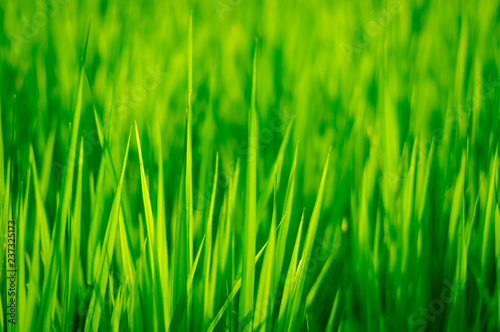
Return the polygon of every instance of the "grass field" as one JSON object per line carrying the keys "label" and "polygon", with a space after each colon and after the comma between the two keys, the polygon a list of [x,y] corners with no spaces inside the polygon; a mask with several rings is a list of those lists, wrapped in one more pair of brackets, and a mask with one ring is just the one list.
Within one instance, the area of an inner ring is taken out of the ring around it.
{"label": "grass field", "polygon": [[500,331],[500,195],[498,150],[500,135],[500,0],[281,1],[218,0],[198,1],[0,0],[0,330],[14,331]]}

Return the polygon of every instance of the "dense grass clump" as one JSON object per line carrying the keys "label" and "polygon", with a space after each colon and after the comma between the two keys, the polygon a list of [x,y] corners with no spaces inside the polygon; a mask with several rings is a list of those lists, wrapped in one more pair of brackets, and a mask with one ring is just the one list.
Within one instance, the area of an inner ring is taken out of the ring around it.
{"label": "dense grass clump", "polygon": [[500,331],[500,194],[498,154],[500,131],[500,1],[391,0],[387,1],[192,1],[44,0],[40,2],[0,0],[0,329],[14,331]]}

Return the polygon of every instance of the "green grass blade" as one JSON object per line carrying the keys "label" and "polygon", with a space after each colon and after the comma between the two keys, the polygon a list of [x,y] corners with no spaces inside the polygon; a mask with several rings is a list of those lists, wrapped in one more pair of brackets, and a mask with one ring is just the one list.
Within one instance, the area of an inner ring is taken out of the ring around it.
{"label": "green grass blade", "polygon": [[189,275],[181,298],[178,303],[173,316],[170,326],[168,330],[174,332],[180,331],[181,326],[182,318],[185,312],[187,315],[187,309],[188,301],[187,299],[192,289],[192,285],[194,277],[198,263],[205,241],[205,236],[200,245],[200,247],[193,263],[193,267]]}
{"label": "green grass blade", "polygon": [[166,327],[170,325],[171,314],[170,281],[169,261],[168,257],[167,224],[167,219],[165,209],[164,181],[163,164],[163,156],[161,138],[161,131],[158,125],[159,152],[158,165],[159,165],[158,178],[157,216],[156,229],[156,235],[157,237],[156,246],[158,261],[158,269],[161,287],[161,289],[164,323]]}
{"label": "green grass blade", "polygon": [[305,306],[302,299],[306,280],[308,264],[311,257],[312,248],[319,221],[319,216],[322,204],[326,178],[328,169],[330,152],[329,150],[325,164],[316,200],[309,225],[304,245],[301,261],[302,265],[297,272],[293,294],[292,304],[290,314],[287,319],[288,325],[288,330],[297,324],[302,325],[302,317],[299,311]]}
{"label": "green grass blade", "polygon": [[273,291],[274,293],[277,289],[282,270],[284,256],[286,251],[286,244],[292,211],[295,183],[295,177],[297,160],[298,146],[297,142],[292,167],[290,173],[285,196],[284,207],[283,215],[284,217],[283,223],[279,231],[277,240],[275,258],[274,262],[275,264],[275,269]]}
{"label": "green grass blade", "polygon": [[[208,328],[206,332],[212,332],[216,327],[222,317],[224,313],[227,309],[229,305],[229,304],[234,298],[240,289],[242,284],[242,277],[239,277],[235,283],[231,292],[228,297]],[[265,249],[267,245],[267,243],[266,243],[257,254],[254,259],[254,265],[257,263]]]}
{"label": "green grass blade", "polygon": [[206,234],[205,236],[206,240],[206,244],[205,248],[203,276],[204,282],[203,282],[205,291],[204,296],[204,313],[203,318],[204,324],[209,321],[211,314],[209,310],[211,304],[209,304],[215,300],[209,296],[213,293],[208,291],[211,287],[215,287],[212,283],[210,279],[211,264],[212,250],[212,236],[213,228],[212,224],[215,201],[216,195],[218,174],[219,156],[217,152],[216,159],[215,170],[214,175],[211,198],[209,212],[206,224]]}
{"label": "green grass blade", "polygon": [[291,305],[293,285],[294,285],[297,266],[298,254],[301,240],[304,217],[304,212],[303,210],[298,230],[295,243],[292,254],[291,259],[285,281],[283,292],[282,294],[279,312],[276,331],[284,331],[286,323],[286,313],[288,312]]}
{"label": "green grass blade", "polygon": [[45,331],[49,330],[52,323],[52,314],[55,308],[55,294],[52,290],[56,289],[58,274],[60,256],[64,249],[66,226],[70,202],[72,194],[72,190],[77,141],[81,115],[82,111],[83,93],[83,85],[84,67],[87,47],[90,34],[90,24],[89,22],[83,60],[79,73],[77,91],[77,95],[75,103],[75,110],[71,129],[71,136],[69,146],[69,151],[63,176],[61,193],[62,199],[57,211],[56,220],[57,221],[52,238],[54,242],[51,246],[47,264],[49,271],[44,281],[41,306],[36,329]]}
{"label": "green grass blade", "polygon": [[101,303],[105,292],[108,280],[110,266],[113,255],[116,232],[118,222],[118,218],[121,202],[121,196],[130,143],[131,131],[130,131],[123,163],[119,184],[116,192],[107,227],[105,236],[102,247],[102,252],[99,260],[97,277],[89,307],[89,311],[87,315],[85,326],[85,331],[98,331],[100,318],[102,308]]}
{"label": "green grass blade", "polygon": [[255,107],[256,81],[257,55],[257,46],[254,53],[253,68],[252,95],[251,107],[249,114],[249,140],[247,162],[246,215],[243,228],[242,239],[243,246],[242,251],[243,255],[242,260],[242,290],[240,299],[238,316],[240,321],[251,322],[245,324],[246,328],[243,331],[248,331],[252,329],[253,313],[253,307],[255,270],[254,259],[255,254],[256,216],[257,175],[256,169],[258,154],[258,126],[257,115]]}
{"label": "green grass blade", "polygon": [[150,274],[152,281],[153,288],[156,290],[152,292],[153,300],[152,298],[153,312],[153,321],[155,328],[155,332],[158,328],[157,326],[158,322],[158,304],[156,299],[158,294],[156,289],[161,290],[161,286],[156,283],[156,279],[157,279],[155,266],[157,266],[154,251],[156,241],[155,236],[155,224],[153,219],[153,215],[147,180],[145,173],[142,152],[137,123],[135,123],[135,128],[138,151],[140,166],[141,182],[142,194],[145,212],[146,226],[148,241],[148,271]]}
{"label": "green grass blade", "polygon": [[267,242],[267,249],[265,254],[261,273],[259,283],[254,316],[254,329],[261,331],[265,331],[269,328],[267,324],[272,317],[273,299],[274,295],[273,292],[274,274],[275,272],[274,267],[275,263],[274,261],[276,241],[276,220],[277,208],[276,204],[277,178],[278,175],[276,171],[275,176],[275,184],[273,200],[273,211],[270,230],[269,238]]}
{"label": "green grass blade", "polygon": [[78,285],[75,276],[78,273],[77,268],[79,263],[80,251],[81,221],[82,205],[82,177],[83,169],[82,171],[83,163],[83,137],[80,146],[80,150],[78,167],[77,182],[76,195],[74,209],[70,234],[71,234],[70,247],[69,265],[67,278],[65,286],[65,304],[63,308],[62,321],[62,327],[66,328],[68,322],[72,314],[73,301],[75,297],[73,289],[76,287],[83,287],[83,285]]}

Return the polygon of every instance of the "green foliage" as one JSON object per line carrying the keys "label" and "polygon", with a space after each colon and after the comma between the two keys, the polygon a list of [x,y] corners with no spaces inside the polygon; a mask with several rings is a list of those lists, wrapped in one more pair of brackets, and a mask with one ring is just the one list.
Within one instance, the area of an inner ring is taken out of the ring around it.
{"label": "green foliage", "polygon": [[[500,331],[500,193],[498,152],[500,135],[500,0],[450,1],[268,1],[76,1],[50,0],[35,4],[22,0],[0,2],[0,217],[0,330],[12,331]],[[16,220],[16,324],[11,324],[8,270],[8,220]]]}

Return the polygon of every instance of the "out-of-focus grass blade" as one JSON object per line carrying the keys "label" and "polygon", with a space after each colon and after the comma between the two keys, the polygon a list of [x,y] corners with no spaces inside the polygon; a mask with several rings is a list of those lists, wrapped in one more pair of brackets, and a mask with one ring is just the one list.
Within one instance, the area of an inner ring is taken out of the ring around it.
{"label": "out-of-focus grass blade", "polygon": [[219,158],[217,152],[216,158],[216,162],[213,183],[209,212],[206,224],[206,236],[205,234],[206,241],[203,270],[203,283],[205,291],[204,294],[204,316],[203,318],[204,324],[211,318],[209,315],[209,309],[214,299],[210,297],[211,293],[207,291],[212,287],[215,287],[215,285],[211,285],[210,274],[211,267],[212,247],[212,224],[215,201],[217,185],[218,174],[218,170]]}
{"label": "out-of-focus grass blade", "polygon": [[[136,325],[136,311],[137,309],[135,303],[138,296],[138,290],[140,287],[140,276],[143,270],[143,267],[147,259],[147,252],[146,248],[147,242],[147,238],[142,242],[141,249],[141,253],[140,258],[135,271],[134,270],[134,275],[131,281],[130,292],[128,299],[129,300],[127,304],[128,310],[128,323],[130,330],[134,330]],[[137,326],[142,326],[138,322]]]}
{"label": "out-of-focus grass blade", "polygon": [[326,275],[330,268],[340,248],[341,238],[342,231],[340,226],[338,226],[335,232],[334,243],[326,249],[329,251],[329,255],[326,261],[322,267],[320,273],[318,277],[312,286],[307,296],[306,307],[309,307],[317,296],[320,289],[321,284],[325,279]]}
{"label": "out-of-focus grass blade", "polygon": [[83,137],[82,137],[80,149],[77,178],[77,183],[75,203],[70,235],[71,236],[70,245],[69,265],[67,278],[65,286],[63,313],[62,327],[66,328],[68,321],[72,315],[73,302],[75,295],[72,289],[76,286],[82,287],[84,285],[78,285],[75,275],[78,273],[77,268],[79,267],[80,255],[81,218],[82,208],[82,195],[83,151]]}
{"label": "out-of-focus grass blade", "polygon": [[[274,261],[276,238],[276,220],[277,208],[276,204],[277,178],[277,171],[275,171],[275,182],[273,201],[273,211],[269,238],[267,244],[267,249],[265,254],[259,283],[254,316],[254,329],[258,329],[260,331],[267,331],[268,329],[266,324],[272,317],[272,310],[274,302],[272,298],[273,296],[272,291],[274,280]],[[240,321],[239,323],[243,324],[245,323]]]}
{"label": "out-of-focus grass blade", "polygon": [[132,254],[129,247],[129,244],[122,210],[120,210],[119,221],[119,234],[120,244],[122,263],[122,268],[125,274],[127,281],[132,281],[135,268],[132,258]]}
{"label": "out-of-focus grass blade", "polygon": [[425,167],[425,175],[423,184],[421,183],[419,187],[421,187],[420,195],[418,197],[418,201],[414,204],[416,204],[416,213],[419,224],[422,220],[425,204],[425,200],[429,184],[429,180],[433,159],[435,147],[435,142],[436,141],[432,140],[431,146]]}
{"label": "out-of-focus grass blade", "polygon": [[[264,188],[258,199],[257,208],[258,211],[264,211],[273,190],[275,180],[275,176],[277,179],[277,187],[279,187],[280,183],[282,166],[286,148],[291,134],[292,124],[293,126],[293,120],[291,120],[287,127],[284,137],[274,164],[273,172],[271,172],[265,182]],[[259,213],[259,221],[264,215],[264,213]]]}
{"label": "out-of-focus grass blade", "polygon": [[455,240],[457,224],[459,221],[460,214],[462,210],[462,203],[461,201],[463,193],[464,188],[465,168],[465,152],[462,156],[460,171],[457,178],[456,182],[455,187],[451,209],[450,221],[448,233],[448,246],[450,246],[453,242]]}
{"label": "out-of-focus grass blade", "polygon": [[[495,228],[495,250],[496,266],[497,276],[500,272],[500,211],[498,203],[496,204],[495,213],[495,222],[494,220]],[[499,301],[500,299],[500,289],[498,286],[496,289],[496,300]],[[500,317],[500,309],[499,307],[499,311],[497,314],[499,319]],[[498,193],[497,196],[498,198]]]}
{"label": "out-of-focus grass blade", "polygon": [[181,324],[182,318],[185,312],[187,313],[187,299],[192,289],[192,284],[194,276],[205,240],[205,236],[200,245],[200,247],[193,263],[193,267],[188,277],[185,288],[176,308],[170,325],[169,330],[173,332],[179,331]]}
{"label": "out-of-focus grass blade", "polygon": [[40,188],[43,201],[46,199],[49,186],[50,174],[52,168],[53,156],[55,141],[56,130],[55,125],[48,137],[44,151],[44,157],[40,180]]}
{"label": "out-of-focus grass blade", "polygon": [[[143,163],[142,152],[137,123],[135,123],[135,128],[138,151],[140,166],[141,182],[142,194],[145,212],[146,225],[148,240],[148,256],[149,258],[148,271],[151,275],[153,288],[156,289],[151,293],[153,297],[152,302],[154,312],[153,313],[154,317],[158,317],[158,311],[156,298],[158,294],[156,291],[161,289],[156,282],[156,262],[154,253],[155,243],[155,234],[154,230],[155,228],[148,186]],[[153,321],[155,328],[155,332],[157,329],[158,319],[154,319]]]}
{"label": "out-of-focus grass blade", "polygon": [[[415,180],[417,151],[418,150],[417,141],[415,141],[413,146],[411,159],[410,160],[410,168],[404,182],[403,193],[404,202],[403,200],[402,225],[402,235],[404,239],[410,239],[412,234],[411,233],[414,215],[414,204],[415,200],[414,195]],[[406,265],[410,255],[409,240],[404,240],[402,243],[402,255],[401,272],[406,271]],[[363,242],[368,244],[368,235]],[[369,225],[366,225],[365,229],[369,229]],[[368,217],[364,220],[368,221]],[[369,197],[367,194],[365,198]]]}
{"label": "out-of-focus grass blade", "polygon": [[[229,178],[228,192],[225,196],[220,215],[215,244],[212,255],[213,259],[211,271],[211,287],[205,291],[209,298],[215,299],[216,289],[220,279],[219,287],[223,286],[226,290],[229,297],[229,289],[228,284],[233,285],[236,283],[235,271],[234,234],[234,226],[233,215],[236,203],[240,169],[239,159],[238,158],[235,168],[228,171],[228,174],[233,174]],[[214,306],[214,302],[209,302],[209,307],[205,309],[209,320],[213,319]],[[235,301],[228,300],[229,311],[236,310]],[[230,321],[232,319],[229,314],[226,320]]]}
{"label": "out-of-focus grass blade", "polygon": [[193,213],[193,197],[192,162],[192,132],[191,128],[192,124],[192,74],[192,50],[193,46],[192,17],[192,12],[191,14],[189,28],[188,55],[188,59],[189,73],[188,77],[189,81],[188,86],[188,111],[187,116],[186,137],[186,180],[185,184],[186,188],[186,214],[188,229],[188,236],[189,243],[188,247],[189,251],[189,255],[190,269],[193,262],[193,235],[192,231]]}
{"label": "out-of-focus grass blade", "polygon": [[186,222],[185,213],[185,169],[183,168],[178,195],[177,212],[173,219],[174,223],[173,242],[173,255],[174,261],[173,265],[177,272],[172,274],[173,281],[172,294],[172,299],[173,309],[176,307],[182,295],[182,290],[189,274],[189,266],[188,243],[187,227]]}
{"label": "out-of-focus grass blade", "polygon": [[[98,137],[100,142],[100,144],[103,150],[104,158],[104,163],[107,167],[109,172],[111,183],[114,189],[116,188],[118,180],[117,178],[116,171],[113,164],[110,151],[108,142],[105,135],[104,135],[100,120],[94,105],[94,117],[96,125]],[[89,87],[90,85],[90,78],[89,80]]]}
{"label": "out-of-focus grass blade", "polygon": [[121,194],[126,166],[127,162],[130,143],[131,131],[130,131],[125,154],[119,183],[112,206],[103,244],[98,266],[97,278],[95,281],[94,288],[85,325],[85,331],[97,331],[99,326],[99,322],[102,309],[101,305],[105,292],[108,280],[109,270],[113,255],[116,232],[121,201]]}
{"label": "out-of-focus grass blade", "polygon": [[[482,296],[479,301],[476,312],[481,312],[483,303],[485,303],[488,310],[494,310],[492,307],[492,300],[486,282],[486,280],[489,268],[488,259],[491,245],[490,238],[491,221],[494,217],[495,209],[495,176],[497,172],[497,168],[498,148],[493,159],[490,163],[489,183],[486,194],[478,194],[486,198],[486,204],[484,207],[484,218],[480,218],[483,222],[481,226],[483,231],[482,236],[479,241],[480,251],[480,260],[479,271],[476,271],[469,267],[472,273],[476,275],[477,282],[479,291]],[[479,325],[481,322],[480,314],[476,316],[474,330],[476,331],[480,330]],[[495,226],[495,241],[496,239],[496,224]],[[456,272],[458,270],[458,263]]]}
{"label": "out-of-focus grass blade", "polygon": [[[192,68],[193,50],[193,37],[192,12],[191,12],[189,24],[188,49],[188,109],[186,131],[186,177],[185,184],[186,188],[185,195],[186,193],[185,204],[186,211],[185,215],[187,219],[187,227],[189,263],[189,271],[191,271],[193,266],[193,205],[193,187],[192,164],[192,128],[191,130],[192,122],[192,90],[193,72]],[[188,325],[184,328],[189,328],[191,317],[191,309],[192,295],[188,292],[186,316],[186,323]]]}
{"label": "out-of-focus grass blade", "polygon": [[249,138],[247,162],[247,177],[246,200],[246,215],[243,227],[242,238],[242,290],[240,298],[238,316],[239,322],[243,321],[248,322],[244,331],[248,331],[252,329],[253,313],[253,307],[255,270],[254,259],[255,254],[256,216],[257,175],[256,172],[258,152],[258,128],[257,115],[255,107],[257,55],[257,47],[255,47],[253,63],[253,74],[252,89],[251,106],[249,114]]}
{"label": "out-of-focus grass blade", "polygon": [[[239,277],[237,281],[235,283],[231,292],[221,308],[215,317],[210,325],[207,330],[207,332],[212,332],[215,328],[222,317],[222,316],[228,307],[230,302],[231,302],[241,287],[242,283],[242,277]],[[256,264],[264,251],[267,245],[267,241],[261,249],[257,254],[254,259],[254,264]]]}
{"label": "out-of-focus grass blade", "polygon": [[167,221],[165,209],[164,181],[163,164],[163,156],[161,138],[161,131],[158,125],[158,137],[159,145],[158,149],[159,153],[158,162],[159,167],[158,174],[158,187],[157,210],[156,235],[157,237],[156,246],[158,261],[158,269],[161,287],[161,291],[163,306],[163,314],[165,327],[170,325],[170,309],[171,296],[169,278],[170,278],[168,252],[167,229],[166,227]]}
{"label": "out-of-focus grass blade", "polygon": [[[38,201],[37,204],[37,216],[34,227],[33,250],[31,257],[31,268],[29,272],[29,286],[27,294],[26,304],[24,314],[25,320],[22,327],[20,327],[19,331],[31,331],[31,327],[36,321],[34,317],[36,302],[40,295],[39,282],[40,268],[40,222],[40,214],[38,210]],[[34,156],[32,152],[32,148],[30,145],[30,162],[33,174],[35,173]],[[36,191],[34,196],[37,196]],[[35,181],[35,175],[34,176],[34,183]]]}
{"label": "out-of-focus grass blade", "polygon": [[30,154],[31,166],[33,177],[33,182],[34,190],[36,205],[36,212],[37,218],[40,222],[41,241],[42,251],[44,257],[49,257],[50,235],[47,216],[40,189],[35,162],[34,159],[34,154],[32,146],[30,146]]}
{"label": "out-of-focus grass blade", "polygon": [[293,286],[295,281],[296,268],[297,268],[298,253],[300,245],[304,218],[304,210],[303,210],[297,234],[296,239],[291,258],[286,278],[282,297],[280,307],[277,324],[276,331],[284,331],[285,325],[286,324],[285,317],[289,309]]}
{"label": "out-of-focus grass blade", "polygon": [[105,191],[106,169],[103,163],[101,163],[99,170],[96,189],[96,195],[95,199],[96,203],[92,211],[92,214],[90,222],[90,226],[87,244],[87,257],[94,257],[94,259],[87,259],[87,270],[86,279],[89,284],[93,282],[96,278],[95,274],[93,274],[94,270],[95,259],[96,251],[98,246],[98,242],[97,244],[99,234],[100,222],[101,221],[104,208],[103,203],[105,196]]}
{"label": "out-of-focus grass blade", "polygon": [[[25,251],[26,229],[28,215],[28,211],[31,176],[31,169],[28,167],[25,193],[21,193],[21,209],[19,217],[19,226],[16,230],[18,233],[16,247],[17,247],[16,258],[18,274],[17,287],[18,292],[17,297],[17,313],[18,317],[25,317],[26,303],[26,293],[25,282],[26,278],[25,265]],[[26,322],[23,320],[18,320],[17,323],[19,331],[23,331],[23,327]]]}
{"label": "out-of-focus grass blade", "polygon": [[307,273],[308,263],[310,259],[315,236],[319,221],[319,216],[322,205],[325,183],[328,170],[330,151],[329,152],[325,164],[316,200],[309,225],[302,255],[301,262],[304,265],[298,271],[295,279],[295,283],[293,295],[293,299],[291,303],[291,309],[290,314],[287,319],[288,329],[297,325],[295,324],[302,324],[302,315],[299,313],[304,304],[302,300],[303,296],[303,290],[305,285]]}
{"label": "out-of-focus grass blade", "polygon": [[122,312],[122,303],[123,305],[125,291],[123,286],[121,286],[118,291],[117,298],[114,305],[112,314],[111,319],[111,324],[113,332],[118,332],[119,328],[120,320]]}
{"label": "out-of-focus grass blade", "polygon": [[488,191],[488,195],[484,220],[484,225],[482,241],[481,260],[481,279],[482,283],[485,283],[487,271],[488,264],[487,263],[490,247],[490,241],[491,237],[490,235],[491,221],[494,220],[495,206],[495,177],[497,173],[497,163],[498,149],[495,153],[495,155],[490,167],[490,182]]}
{"label": "out-of-focus grass blade", "polygon": [[278,286],[279,280],[280,280],[284,257],[286,250],[286,244],[292,211],[294,194],[295,180],[296,167],[298,148],[298,142],[295,149],[294,158],[288,181],[285,198],[284,205],[284,209],[283,213],[284,219],[279,231],[276,245],[275,260],[274,258],[275,269],[273,285],[273,292],[275,292]]}
{"label": "out-of-focus grass blade", "polygon": [[332,308],[328,321],[326,329],[326,331],[334,331],[335,321],[339,320],[337,319],[338,315],[337,313],[339,309],[339,304],[341,293],[341,289],[338,289],[336,293],[335,299]]}
{"label": "out-of-focus grass blade", "polygon": [[40,294],[39,282],[40,270],[40,222],[38,217],[35,224],[34,232],[33,247],[33,252],[31,256],[31,266],[29,283],[29,287],[27,295],[26,307],[25,312],[25,320],[24,325],[22,331],[32,331],[32,326],[36,321],[34,316],[35,312],[36,304],[39,298]]}
{"label": "out-of-focus grass blade", "polygon": [[89,22],[82,64],[81,63],[79,74],[77,90],[77,97],[75,103],[75,110],[73,120],[71,127],[71,135],[69,147],[69,151],[63,175],[61,195],[62,201],[58,207],[56,217],[56,224],[54,228],[48,260],[47,267],[49,272],[45,275],[42,296],[42,301],[40,308],[37,324],[37,330],[49,330],[52,323],[52,314],[55,308],[56,288],[60,265],[59,261],[61,253],[65,252],[65,236],[69,207],[72,194],[72,190],[76,151],[79,127],[82,109],[83,89],[83,80],[86,54],[90,32],[91,23]]}

